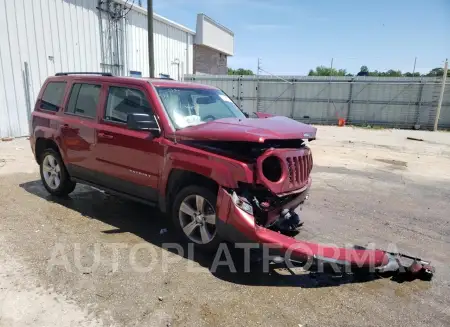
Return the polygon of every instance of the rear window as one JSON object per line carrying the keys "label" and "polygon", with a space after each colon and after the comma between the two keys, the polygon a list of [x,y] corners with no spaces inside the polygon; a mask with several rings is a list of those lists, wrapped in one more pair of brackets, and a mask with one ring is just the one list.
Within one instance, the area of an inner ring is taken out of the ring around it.
{"label": "rear window", "polygon": [[72,114],[94,118],[97,112],[97,106],[99,101],[100,95],[101,85],[93,84],[83,84],[74,84],[71,91],[66,112]]}
{"label": "rear window", "polygon": [[47,84],[47,85],[42,97],[41,102],[41,106],[40,104],[41,109],[53,111],[58,111],[62,103],[67,82],[51,82]]}

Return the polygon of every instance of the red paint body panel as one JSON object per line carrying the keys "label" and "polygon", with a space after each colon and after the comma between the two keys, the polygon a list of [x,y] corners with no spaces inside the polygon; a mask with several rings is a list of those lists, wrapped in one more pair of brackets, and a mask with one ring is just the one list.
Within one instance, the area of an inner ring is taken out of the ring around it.
{"label": "red paint body panel", "polygon": [[274,117],[274,115],[269,113],[259,112],[255,112],[255,115],[259,118],[265,118]]}
{"label": "red paint body panel", "polygon": [[160,192],[165,193],[165,185],[171,171],[174,169],[184,170],[197,173],[206,177],[210,178],[215,181],[220,185],[231,188],[237,188],[237,182],[253,183],[253,172],[250,165],[231,159],[227,158],[201,150],[192,148],[182,144],[172,144],[168,149],[165,155],[164,167],[161,176],[161,185]]}
{"label": "red paint body panel", "polygon": [[262,143],[266,140],[297,139],[311,139],[316,137],[316,128],[293,120],[286,117],[278,116],[264,119],[250,118],[246,119],[230,118],[221,119],[190,127],[177,131],[177,137],[181,137],[185,139],[208,140],[237,141],[259,142]]}
{"label": "red paint body panel", "polygon": [[[301,192],[307,185],[311,183],[310,174],[312,167],[312,158],[309,148],[306,147],[302,149],[269,149],[257,159],[257,177],[256,182],[264,185],[276,194],[280,195],[292,192]],[[279,180],[274,182],[267,179],[263,173],[263,164],[264,160],[271,156],[275,156],[279,159],[282,169],[282,174]]]}

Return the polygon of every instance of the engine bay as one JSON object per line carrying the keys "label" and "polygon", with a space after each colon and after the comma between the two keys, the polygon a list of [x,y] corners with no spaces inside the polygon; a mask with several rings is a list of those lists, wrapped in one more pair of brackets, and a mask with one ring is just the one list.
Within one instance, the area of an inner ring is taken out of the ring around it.
{"label": "engine bay", "polygon": [[[184,144],[250,164],[254,164],[255,170],[255,178],[253,183],[238,182],[238,189],[228,189],[229,193],[234,195],[234,201],[245,211],[255,217],[255,223],[263,227],[278,231],[285,234],[295,233],[302,223],[295,209],[307,199],[308,186],[298,188],[289,181],[297,172],[299,176],[302,169],[303,176],[309,177],[310,169],[305,165],[298,165],[297,170],[286,161],[286,168],[282,168],[284,158],[267,154],[287,151],[296,155],[301,155],[302,151],[309,151],[303,139],[288,139],[286,140],[267,140],[263,143],[239,141],[210,141],[196,140],[180,141]],[[290,189],[283,194],[275,192],[257,177],[262,175],[271,183],[277,183],[281,182],[290,184]],[[259,170],[257,162],[264,159]],[[287,170],[283,176],[283,169]]]}
{"label": "engine bay", "polygon": [[267,140],[262,143],[257,142],[235,141],[214,141],[192,140],[181,141],[181,143],[210,152],[248,163],[254,163],[259,156],[269,149],[300,149],[306,147],[304,140],[300,139],[290,139],[286,140]]}
{"label": "engine bay", "polygon": [[280,197],[274,194],[263,185],[255,185],[239,182],[239,188],[233,191],[240,200],[248,205],[246,207],[251,206],[251,212],[247,209],[246,211],[252,214],[255,218],[256,224],[282,232],[295,232],[302,224],[298,215],[294,210],[307,199],[307,190],[304,191],[304,194],[292,194]]}

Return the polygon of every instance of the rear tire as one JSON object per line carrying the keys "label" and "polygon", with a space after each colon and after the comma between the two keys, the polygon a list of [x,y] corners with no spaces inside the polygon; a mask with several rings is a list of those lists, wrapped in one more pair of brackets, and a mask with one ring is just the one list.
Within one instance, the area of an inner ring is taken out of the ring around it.
{"label": "rear tire", "polygon": [[218,236],[216,225],[217,220],[216,211],[216,207],[217,195],[213,193],[210,189],[200,186],[192,185],[184,188],[176,195],[171,215],[175,228],[180,236],[187,242],[193,243],[198,249],[209,252],[215,251],[223,240]]}
{"label": "rear tire", "polygon": [[40,160],[40,173],[41,179],[45,188],[51,195],[58,196],[66,196],[72,192],[75,189],[76,183],[71,180],[66,168],[63,162],[59,153],[52,149],[46,149],[42,154]]}

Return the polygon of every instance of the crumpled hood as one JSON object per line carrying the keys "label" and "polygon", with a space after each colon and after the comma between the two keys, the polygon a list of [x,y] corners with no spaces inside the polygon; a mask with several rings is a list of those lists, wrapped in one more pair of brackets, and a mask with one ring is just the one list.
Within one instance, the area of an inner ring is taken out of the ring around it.
{"label": "crumpled hood", "polygon": [[257,142],[263,143],[267,139],[315,139],[316,135],[316,128],[312,126],[281,116],[275,116],[263,119],[255,118],[247,118],[243,119],[235,118],[225,118],[181,129],[176,132],[177,137],[182,137],[183,139],[200,140],[240,141]]}

